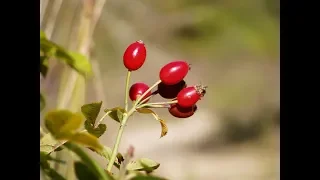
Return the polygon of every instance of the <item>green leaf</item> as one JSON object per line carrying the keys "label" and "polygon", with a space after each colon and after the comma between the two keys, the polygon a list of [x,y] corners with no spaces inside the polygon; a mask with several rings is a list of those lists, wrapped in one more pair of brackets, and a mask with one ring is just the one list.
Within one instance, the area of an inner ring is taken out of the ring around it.
{"label": "green leaf", "polygon": [[40,151],[40,162],[49,161],[54,161],[60,163],[65,164],[65,161],[60,160],[52,157],[48,154],[45,152]]}
{"label": "green leaf", "polygon": [[87,166],[87,165],[79,161],[78,161],[74,163],[75,173],[78,179],[79,180],[99,180],[99,177],[97,176],[92,172],[90,170]]}
{"label": "green leaf", "polygon": [[42,51],[44,55],[48,57],[55,56],[57,49],[62,48],[53,42],[45,38],[40,38],[40,52]]}
{"label": "green leaf", "polygon": [[103,110],[107,113],[109,113],[109,117],[110,117],[114,120],[120,123],[123,117],[123,113],[126,113],[125,109],[124,109],[120,107],[114,107],[116,108],[108,109]]}
{"label": "green leaf", "polygon": [[146,158],[142,158],[135,161],[132,161],[127,165],[126,169],[130,171],[144,171],[151,172],[156,169],[160,166],[160,164],[150,159]]}
{"label": "green leaf", "polygon": [[52,160],[56,160],[52,158],[49,155],[44,152],[41,152],[40,150],[40,167],[46,175],[47,176],[51,178],[52,179],[61,180],[65,180],[65,178],[58,173],[53,169],[51,168],[49,162],[47,161]]}
{"label": "green leaf", "polygon": [[102,151],[100,152],[102,153],[97,153],[102,156],[108,160],[110,160],[112,153],[112,149],[110,147],[104,146]]}
{"label": "green leaf", "polygon": [[134,177],[129,180],[168,180],[166,179],[161,177],[146,175],[138,175]]}
{"label": "green leaf", "polygon": [[87,75],[91,75],[92,73],[92,69],[91,65],[89,61],[84,55],[74,52],[69,52],[62,47],[51,41],[47,39],[43,38],[41,39],[40,40],[40,49],[47,57],[51,57],[51,56],[55,57],[59,60],[64,62],[67,64],[82,75],[86,76]]}
{"label": "green leaf", "polygon": [[137,112],[144,114],[153,114],[157,116],[158,116],[155,112],[150,109],[146,108],[141,108],[137,109]]}
{"label": "green leaf", "polygon": [[154,118],[160,122],[161,128],[161,133],[160,138],[164,137],[168,132],[168,128],[165,121],[161,119],[160,118],[155,112],[150,109],[146,108],[140,108],[136,110],[138,111],[137,112],[144,114],[152,114]]}
{"label": "green leaf", "polygon": [[46,175],[47,176],[49,177],[53,180],[66,180],[63,176],[58,173],[57,171],[50,167],[46,167],[48,168],[41,168]]}
{"label": "green leaf", "polygon": [[40,39],[47,39],[46,35],[45,34],[41,29],[40,31]]}
{"label": "green leaf", "polygon": [[45,108],[46,102],[44,97],[40,92],[40,112]]}
{"label": "green leaf", "polygon": [[48,70],[48,58],[45,56],[40,56],[40,72],[43,77],[46,77]]}
{"label": "green leaf", "polygon": [[81,74],[85,76],[93,74],[92,73],[92,68],[90,63],[88,59],[83,55],[79,53],[75,52],[68,52],[61,48],[58,48],[55,55],[59,60],[63,60],[65,62],[72,68]]}
{"label": "green leaf", "polygon": [[84,145],[85,146],[89,147],[97,151],[99,151],[103,150],[103,146],[100,143],[97,137],[86,132],[79,132],[81,133],[70,134],[66,134],[60,138],[64,139],[62,140],[67,140],[73,142]]}
{"label": "green leaf", "polygon": [[72,151],[80,157],[82,161],[88,168],[93,173],[101,180],[113,180],[114,178],[108,174],[100,167],[98,163],[94,160],[83,150],[80,147],[73,143],[69,142],[68,142],[64,144],[65,147]]}
{"label": "green leaf", "polygon": [[[110,147],[104,146],[103,145],[103,150],[99,152],[100,151],[95,151],[94,149],[90,149],[106,159],[108,161],[110,160],[112,153],[112,149]],[[117,159],[116,158],[117,162],[114,162],[114,166],[115,166],[119,169],[120,167],[120,163],[118,162],[122,160],[121,159],[119,161],[118,157],[120,158],[120,154],[122,158],[122,155],[119,153],[118,152]]]}
{"label": "green leaf", "polygon": [[99,124],[98,127],[94,128],[94,126],[89,122],[91,121],[87,120],[85,122],[85,129],[91,134],[97,137],[98,138],[104,134],[107,128],[108,127],[104,124]]}
{"label": "green leaf", "polygon": [[81,115],[77,114],[73,114],[73,113],[67,110],[56,110],[58,111],[53,111],[48,113],[45,118],[45,124],[47,128],[54,137],[58,140],[66,140],[78,143],[92,148],[98,150],[102,150],[102,146],[99,142],[97,138],[95,136],[85,132],[76,132],[77,129],[79,129],[82,123],[82,119]]}
{"label": "green leaf", "polygon": [[71,134],[81,127],[82,123],[82,118],[79,114],[75,114],[67,110],[55,110],[57,111],[52,111],[46,114],[45,119],[44,117],[46,127],[53,136],[59,140],[59,139],[63,139],[64,134]]}
{"label": "green leaf", "polygon": [[102,101],[100,102],[96,102],[88,104],[86,104],[81,107],[81,111],[86,118],[88,122],[89,122],[93,125],[94,125],[96,120],[98,116],[102,105]]}
{"label": "green leaf", "polygon": [[47,154],[53,151],[54,147],[58,142],[50,133],[47,133],[47,134],[43,136],[40,140],[40,151],[45,152]]}

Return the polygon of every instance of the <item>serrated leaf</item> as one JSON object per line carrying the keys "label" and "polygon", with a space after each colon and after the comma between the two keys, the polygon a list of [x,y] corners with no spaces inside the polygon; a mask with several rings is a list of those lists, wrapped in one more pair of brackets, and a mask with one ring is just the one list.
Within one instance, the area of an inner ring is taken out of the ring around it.
{"label": "serrated leaf", "polygon": [[[110,113],[108,114],[109,116],[109,117],[116,121],[120,123],[122,119],[123,115],[123,113],[127,112],[125,111],[126,110],[120,107],[116,107],[111,109],[107,109],[103,110],[107,113]],[[120,115],[120,119],[119,117]]]}
{"label": "serrated leaf", "polygon": [[160,119],[159,121],[161,125],[161,134],[160,138],[166,135],[168,131],[168,128],[164,120]]}
{"label": "serrated leaf", "polygon": [[94,125],[96,120],[98,116],[102,105],[102,101],[100,102],[96,102],[88,104],[86,104],[81,107],[81,111],[86,118],[88,122],[89,121],[92,125]]}
{"label": "serrated leaf", "polygon": [[74,167],[76,176],[77,176],[78,180],[99,180],[99,177],[97,176],[92,172],[90,170],[87,166],[87,165],[79,161],[78,161],[74,163]]}
{"label": "serrated leaf", "polygon": [[87,119],[85,122],[85,129],[91,134],[97,137],[98,138],[104,134],[107,128],[108,127],[104,124],[99,124],[98,127],[94,128],[94,127]]}
{"label": "serrated leaf", "polygon": [[40,72],[43,77],[46,77],[48,70],[48,58],[45,56],[40,56]]}
{"label": "serrated leaf", "polygon": [[45,124],[50,133],[57,139],[61,139],[60,136],[64,136],[64,134],[73,134],[76,130],[80,128],[82,124],[82,118],[79,114],[75,114],[67,110],[58,110],[56,111],[52,111],[48,113],[47,114],[44,119],[45,119]]}
{"label": "serrated leaf", "polygon": [[97,176],[98,176],[100,180],[111,180],[115,179],[111,176],[105,173],[105,172],[96,161],[89,156],[84,150],[77,145],[71,142],[68,142],[64,144],[65,147],[72,151],[80,157],[83,163],[87,165],[87,166],[91,171],[92,172]]}
{"label": "serrated leaf", "polygon": [[145,171],[150,172],[156,169],[161,165],[153,160],[146,158],[142,158],[137,160],[129,162],[126,168],[127,170],[132,171]]}
{"label": "serrated leaf", "polygon": [[61,140],[68,140],[68,141],[84,145],[85,146],[89,147],[97,151],[101,151],[103,148],[103,147],[100,143],[97,137],[86,132],[78,132],[80,133],[70,134],[63,134],[63,136],[60,136]]}
{"label": "serrated leaf", "polygon": [[45,108],[46,102],[44,97],[40,92],[40,112]]}

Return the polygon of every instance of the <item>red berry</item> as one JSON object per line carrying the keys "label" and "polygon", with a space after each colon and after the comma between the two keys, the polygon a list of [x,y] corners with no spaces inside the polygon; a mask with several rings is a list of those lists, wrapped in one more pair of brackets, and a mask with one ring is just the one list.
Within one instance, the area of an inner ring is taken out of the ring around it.
{"label": "red berry", "polygon": [[[129,96],[132,101],[134,101],[139,98],[139,96],[143,95],[149,88],[149,86],[144,83],[139,82],[134,84],[130,87],[129,94]],[[150,92],[142,99],[144,99],[150,96],[151,94],[151,92]],[[148,102],[147,100],[146,102]]]}
{"label": "red berry", "polygon": [[144,64],[146,57],[146,49],[144,44],[143,41],[139,40],[129,45],[125,51],[123,57],[123,61],[124,65],[129,71],[133,71],[137,70]]}
{"label": "red berry", "polygon": [[178,94],[181,90],[187,86],[185,81],[183,80],[178,83],[173,85],[167,85],[162,82],[158,85],[158,87],[157,91],[160,96],[167,99],[171,99],[176,98]]}
{"label": "red berry", "polygon": [[169,85],[173,85],[178,83],[184,79],[190,69],[189,64],[184,61],[174,61],[172,62],[171,62],[162,67],[159,74],[160,79],[164,84]]}
{"label": "red berry", "polygon": [[190,107],[185,108],[180,106],[177,104],[172,104],[168,109],[170,114],[174,116],[174,117],[181,118],[186,118],[190,117],[195,113],[197,109],[197,105],[194,105]]}
{"label": "red berry", "polygon": [[200,85],[195,86],[187,87],[183,89],[178,93],[177,98],[178,104],[182,107],[191,107],[196,104],[198,100],[199,100],[205,95],[207,87]]}

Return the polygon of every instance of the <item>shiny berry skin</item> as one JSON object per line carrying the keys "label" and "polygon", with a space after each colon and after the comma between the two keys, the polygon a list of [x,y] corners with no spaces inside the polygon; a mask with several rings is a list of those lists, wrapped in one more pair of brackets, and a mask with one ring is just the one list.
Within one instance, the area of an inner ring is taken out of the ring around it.
{"label": "shiny berry skin", "polygon": [[146,49],[144,44],[143,41],[139,40],[129,45],[125,51],[123,57],[123,62],[125,67],[130,71],[134,71],[139,69],[140,68],[141,68],[145,61],[146,57]]}
{"label": "shiny berry skin", "polygon": [[177,102],[180,106],[185,108],[187,107],[191,107],[197,103],[201,98],[202,97],[205,95],[207,86],[197,85],[195,86],[187,87],[183,89],[178,93],[177,98]]}
{"label": "shiny berry skin", "polygon": [[172,104],[168,110],[171,115],[177,118],[186,118],[190,117],[195,113],[197,109],[197,105],[194,105],[190,107],[185,108],[180,106],[177,104]]}
{"label": "shiny berry skin", "polygon": [[157,90],[159,95],[164,98],[167,99],[171,99],[176,98],[178,94],[181,90],[187,86],[185,81],[183,80],[173,85],[167,85],[162,82],[158,85],[158,89]]}
{"label": "shiny berry skin", "polygon": [[160,79],[164,84],[169,85],[173,85],[178,83],[184,79],[188,72],[190,68],[188,63],[184,61],[175,61],[171,62],[162,67],[159,74]]}
{"label": "shiny berry skin", "polygon": [[[138,99],[139,97],[140,96],[144,94],[149,88],[149,86],[148,85],[144,83],[139,82],[134,84],[130,87],[129,94],[129,96],[132,101],[134,101]],[[142,99],[144,99],[150,96],[151,94],[151,92],[150,92]],[[147,100],[146,102],[148,102]]]}

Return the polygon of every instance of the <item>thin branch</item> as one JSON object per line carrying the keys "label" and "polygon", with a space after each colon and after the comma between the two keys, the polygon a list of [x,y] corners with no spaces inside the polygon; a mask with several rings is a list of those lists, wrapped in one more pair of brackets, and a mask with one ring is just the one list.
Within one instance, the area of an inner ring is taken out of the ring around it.
{"label": "thin branch", "polygon": [[43,23],[44,18],[46,11],[47,13],[48,8],[49,0],[41,0],[40,3],[40,28]]}
{"label": "thin branch", "polygon": [[63,0],[55,0],[53,3],[52,8],[52,12],[50,13],[52,13],[48,18],[47,22],[48,22],[45,28],[45,30],[44,30],[48,39],[51,39],[55,26],[55,25],[57,18],[58,15],[61,8],[61,7]]}

